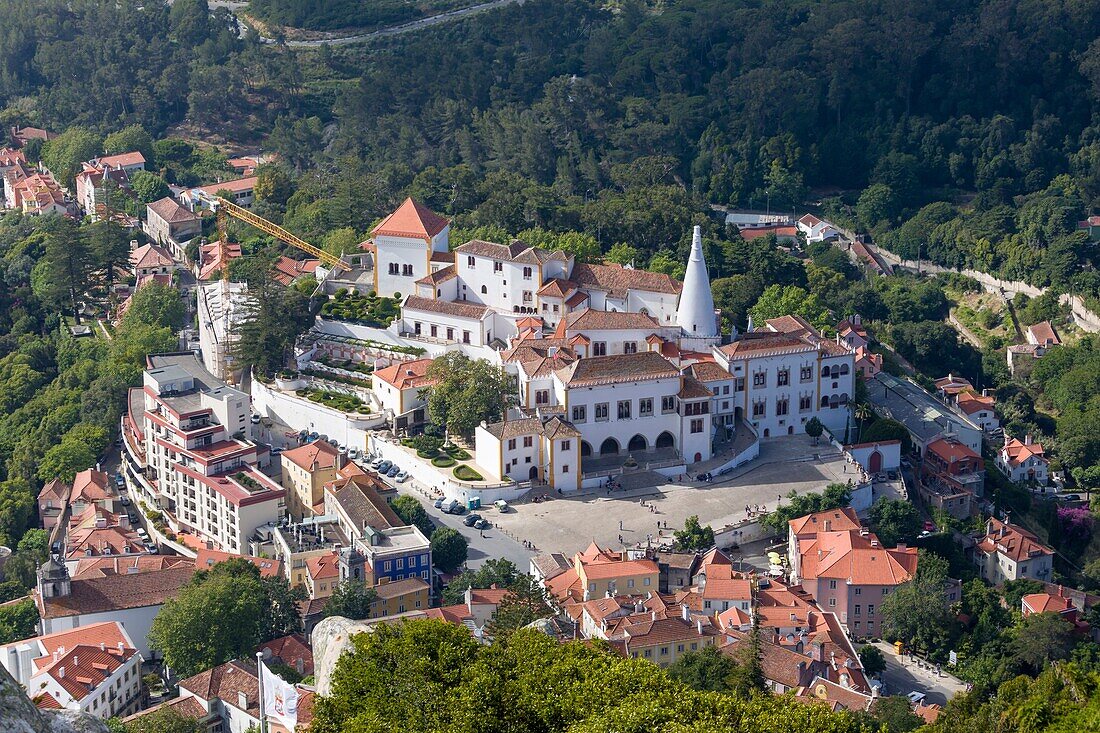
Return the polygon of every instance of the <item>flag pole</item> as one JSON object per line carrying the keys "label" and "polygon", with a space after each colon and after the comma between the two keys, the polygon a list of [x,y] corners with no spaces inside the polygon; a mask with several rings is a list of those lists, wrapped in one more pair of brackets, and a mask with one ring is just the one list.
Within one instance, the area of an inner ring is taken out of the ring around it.
{"label": "flag pole", "polygon": [[264,692],[263,675],[262,652],[256,652],[258,686],[259,694],[258,698],[259,708],[259,725],[260,733],[266,733],[267,728],[265,724],[265,709]]}

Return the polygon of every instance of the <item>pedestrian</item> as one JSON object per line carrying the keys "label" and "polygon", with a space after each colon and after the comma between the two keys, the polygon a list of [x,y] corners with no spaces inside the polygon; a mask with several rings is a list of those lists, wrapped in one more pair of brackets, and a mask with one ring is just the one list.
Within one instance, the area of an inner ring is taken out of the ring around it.
{"label": "pedestrian", "polygon": [[656,524],[657,524],[658,529],[660,529],[662,524],[660,520],[658,520]]}
{"label": "pedestrian", "polygon": [[619,522],[619,530],[622,531],[624,527],[623,526],[623,520],[620,519]]}
{"label": "pedestrian", "polygon": [[622,534],[619,534],[618,536],[618,540],[620,544],[623,544],[623,538]]}

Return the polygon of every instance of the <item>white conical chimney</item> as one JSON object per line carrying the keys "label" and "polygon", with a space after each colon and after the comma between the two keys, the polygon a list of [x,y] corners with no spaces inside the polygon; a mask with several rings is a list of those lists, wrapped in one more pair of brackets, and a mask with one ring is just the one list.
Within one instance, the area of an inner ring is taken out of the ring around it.
{"label": "white conical chimney", "polygon": [[694,226],[693,240],[677,311],[677,324],[685,335],[693,337],[710,338],[719,336],[709,277],[703,251],[700,226]]}

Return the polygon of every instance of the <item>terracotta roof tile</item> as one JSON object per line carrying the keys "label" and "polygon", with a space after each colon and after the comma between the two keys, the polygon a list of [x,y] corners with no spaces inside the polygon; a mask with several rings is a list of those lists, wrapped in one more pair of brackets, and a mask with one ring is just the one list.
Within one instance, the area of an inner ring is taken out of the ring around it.
{"label": "terracotta roof tile", "polygon": [[449,220],[437,214],[411,198],[407,198],[399,207],[371,230],[371,234],[375,236],[387,236],[423,239],[430,239],[438,234],[450,224]]}
{"label": "terracotta roof tile", "polygon": [[651,315],[640,313],[609,311],[603,311],[587,308],[578,312],[571,313],[565,320],[567,331],[596,330],[648,330],[660,328],[660,324]]}
{"label": "terracotta roof tile", "polygon": [[469,303],[465,303],[437,300],[411,295],[406,298],[403,308],[405,310],[416,310],[471,319],[481,319],[490,309],[486,306]]}
{"label": "terracotta roof tile", "polygon": [[665,274],[627,268],[620,265],[603,265],[576,263],[573,268],[570,279],[581,287],[604,290],[614,297],[624,297],[629,290],[634,290],[670,294],[679,294],[683,283]]}
{"label": "terracotta roof tile", "polygon": [[388,384],[402,390],[417,387],[424,387],[432,384],[433,380],[427,376],[428,369],[434,360],[426,358],[398,363],[375,371],[374,376]]}
{"label": "terracotta roof tile", "polygon": [[338,449],[326,440],[317,440],[283,452],[282,458],[307,471],[311,471],[336,467],[340,460]]}
{"label": "terracotta roof tile", "polygon": [[50,619],[85,614],[98,613],[161,605],[168,599],[176,596],[181,588],[189,582],[196,569],[194,564],[182,565],[136,574],[112,575],[107,577],[71,580],[71,595],[43,599],[36,595],[36,601],[43,617]]}
{"label": "terracotta roof tile", "polygon": [[200,217],[191,212],[187,209],[179,204],[175,199],[169,196],[148,204],[147,209],[155,213],[162,219],[169,223],[174,223],[195,222],[200,221]]}
{"label": "terracotta roof tile", "polygon": [[582,359],[560,370],[556,373],[568,387],[586,386],[665,378],[679,376],[679,370],[670,362],[662,356],[654,352],[640,352],[633,354],[614,355]]}

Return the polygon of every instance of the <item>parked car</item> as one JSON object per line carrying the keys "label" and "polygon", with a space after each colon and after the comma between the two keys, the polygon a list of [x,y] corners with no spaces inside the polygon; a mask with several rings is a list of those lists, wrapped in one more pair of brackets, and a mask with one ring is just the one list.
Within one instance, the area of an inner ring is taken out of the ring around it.
{"label": "parked car", "polygon": [[1081,499],[1080,495],[1076,494],[1071,494],[1060,497],[1065,501],[1073,502],[1082,500]]}
{"label": "parked car", "polygon": [[407,471],[401,470],[403,471],[398,472],[395,478],[397,483],[403,483],[409,480],[410,477]]}
{"label": "parked car", "polygon": [[125,486],[125,479],[121,473],[117,473],[115,476],[115,482],[117,487],[121,488]]}
{"label": "parked car", "polygon": [[378,473],[381,475],[386,475],[393,466],[393,462],[388,460],[384,460],[378,467]]}
{"label": "parked car", "polygon": [[378,470],[385,461],[381,458],[375,458],[368,466],[373,469]]}
{"label": "parked car", "polygon": [[436,509],[441,509],[443,506],[445,501],[443,498],[440,498],[436,499],[433,505]]}
{"label": "parked car", "polygon": [[504,500],[498,500],[494,502],[494,505],[499,512],[504,513],[509,512],[510,508],[509,504]]}
{"label": "parked car", "polygon": [[480,515],[476,513],[472,513],[467,515],[463,521],[466,526],[474,526],[476,522],[480,521],[482,519]]}
{"label": "parked car", "polygon": [[270,455],[275,456],[280,456],[283,451],[283,449],[278,447],[273,447],[270,451]]}
{"label": "parked car", "polygon": [[921,704],[924,700],[926,696],[923,692],[913,691],[906,696],[912,705],[916,705]]}
{"label": "parked car", "polygon": [[342,456],[348,456],[348,448],[342,444],[338,446],[338,454]]}
{"label": "parked car", "polygon": [[150,554],[159,554],[159,548],[156,544],[150,543],[144,545],[146,551]]}
{"label": "parked car", "polygon": [[149,538],[147,531],[143,527],[139,527],[136,531],[136,534],[142,539],[147,541]]}
{"label": "parked car", "polygon": [[348,458],[354,461],[359,460],[361,456],[361,451],[357,448],[351,448],[348,452]]}
{"label": "parked car", "polygon": [[123,506],[127,506],[131,503],[129,498],[126,496],[121,496],[120,498],[120,502]]}
{"label": "parked car", "polygon": [[259,424],[261,419],[259,415],[257,414],[252,414],[250,420],[251,424],[255,425]]}
{"label": "parked car", "polygon": [[473,527],[479,530],[483,530],[491,528],[491,523],[487,520],[483,518],[480,518],[474,523]]}
{"label": "parked car", "polygon": [[389,478],[395,478],[401,471],[400,467],[394,464],[385,475]]}

